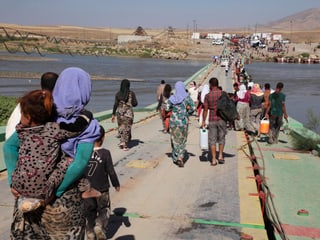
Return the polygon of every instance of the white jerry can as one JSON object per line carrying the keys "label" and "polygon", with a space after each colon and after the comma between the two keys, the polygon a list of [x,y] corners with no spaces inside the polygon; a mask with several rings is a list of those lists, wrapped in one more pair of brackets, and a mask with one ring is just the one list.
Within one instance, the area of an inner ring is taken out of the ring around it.
{"label": "white jerry can", "polygon": [[201,150],[207,150],[208,148],[208,130],[205,128],[200,128],[200,146]]}

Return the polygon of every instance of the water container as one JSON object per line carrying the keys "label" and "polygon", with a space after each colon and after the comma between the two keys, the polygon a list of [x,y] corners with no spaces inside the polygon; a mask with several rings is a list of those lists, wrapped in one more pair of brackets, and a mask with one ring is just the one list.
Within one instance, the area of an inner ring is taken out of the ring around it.
{"label": "water container", "polygon": [[208,150],[208,130],[204,128],[200,128],[200,146],[201,150]]}
{"label": "water container", "polygon": [[269,132],[270,123],[269,120],[264,118],[264,120],[263,118],[260,122],[260,133],[263,134],[268,134]]}

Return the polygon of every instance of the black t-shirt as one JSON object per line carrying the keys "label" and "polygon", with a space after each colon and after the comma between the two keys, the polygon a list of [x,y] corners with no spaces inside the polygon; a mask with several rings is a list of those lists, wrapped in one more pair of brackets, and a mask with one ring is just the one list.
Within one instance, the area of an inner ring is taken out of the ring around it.
{"label": "black t-shirt", "polygon": [[105,192],[109,190],[110,185],[109,180],[109,178],[111,182],[113,187],[119,187],[120,185],[117,175],[114,168],[111,155],[109,150],[102,148],[95,148],[90,159],[87,167],[85,171],[85,175],[86,177],[90,182],[92,187],[101,192]]}

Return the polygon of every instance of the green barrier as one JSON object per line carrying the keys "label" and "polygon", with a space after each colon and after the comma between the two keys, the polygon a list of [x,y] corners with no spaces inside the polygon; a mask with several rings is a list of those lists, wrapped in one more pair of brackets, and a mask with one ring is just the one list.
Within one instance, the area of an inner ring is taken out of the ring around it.
{"label": "green barrier", "polygon": [[[252,224],[242,223],[232,222],[216,221],[212,220],[196,219],[189,219],[193,222],[198,224],[211,225],[227,226],[232,227],[248,228],[259,229],[265,229],[265,228],[264,224]],[[144,217],[136,213],[124,213],[124,214],[120,216],[124,216],[122,217],[136,218],[144,218]]]}

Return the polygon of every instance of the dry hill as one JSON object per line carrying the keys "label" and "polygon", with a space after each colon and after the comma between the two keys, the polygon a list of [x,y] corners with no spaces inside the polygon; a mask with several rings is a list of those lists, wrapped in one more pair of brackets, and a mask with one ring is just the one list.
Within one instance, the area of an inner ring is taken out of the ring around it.
{"label": "dry hill", "polygon": [[292,27],[292,31],[315,31],[320,30],[320,8],[312,8],[283,18],[276,21],[274,21],[266,26],[275,29],[290,30]]}

